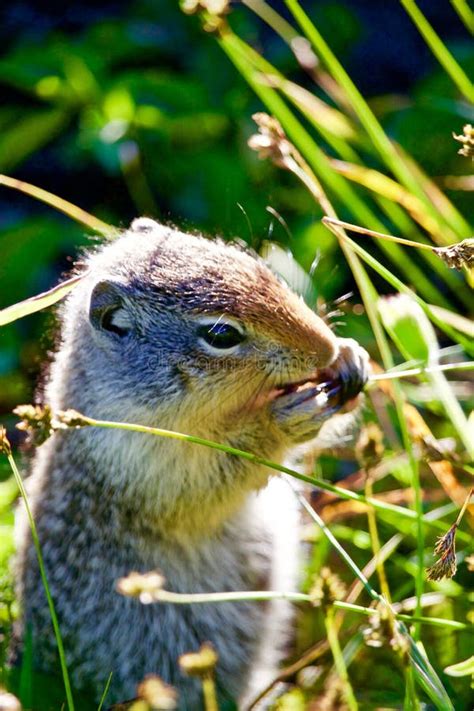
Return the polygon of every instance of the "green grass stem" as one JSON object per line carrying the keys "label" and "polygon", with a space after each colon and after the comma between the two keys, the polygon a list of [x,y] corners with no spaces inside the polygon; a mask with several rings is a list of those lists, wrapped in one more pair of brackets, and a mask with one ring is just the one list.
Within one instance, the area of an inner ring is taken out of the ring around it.
{"label": "green grass stem", "polygon": [[433,53],[457,87],[469,103],[474,102],[474,86],[473,84],[433,28],[419,8],[414,0],[401,0],[401,3],[404,7]]}
{"label": "green grass stem", "polygon": [[24,300],[0,310],[0,327],[49,307],[64,298],[82,279],[84,275],[80,275],[71,278],[63,282],[47,291]]}
{"label": "green grass stem", "polygon": [[300,27],[318,55],[349,98],[353,109],[385,164],[401,184],[423,201],[426,210],[441,227],[444,220],[440,219],[440,215],[432,205],[407,164],[386,135],[381,125],[365,100],[341,64],[297,0],[284,0],[287,6]]}
{"label": "green grass stem", "polygon": [[110,672],[103,692],[100,701],[97,711],[102,711],[103,706],[110,687],[111,682],[112,678],[113,672]]}
{"label": "green grass stem", "polygon": [[30,527],[32,538],[36,553],[40,573],[46,596],[57,645],[68,711],[74,711],[74,703],[70,681],[67,667],[66,658],[58,621],[46,574],[41,547],[36,527],[24,485],[20,474],[12,454],[8,453],[7,458],[17,484],[18,488],[23,499]]}
{"label": "green grass stem", "polygon": [[[165,590],[160,590],[153,594],[153,602],[180,605],[249,602],[261,602],[277,600],[282,600],[297,604],[302,603],[314,604],[310,594],[294,591],[282,591],[266,590],[196,593],[181,593]],[[462,631],[469,628],[468,624],[442,618],[423,616],[418,617],[394,612],[395,619],[411,622],[418,621],[425,624],[458,631]],[[372,616],[375,611],[373,607],[367,607],[343,601],[337,601],[332,604],[336,609],[365,616]]]}
{"label": "green grass stem", "polygon": [[[341,488],[322,479],[307,476],[287,467],[247,451],[239,449],[203,438],[174,431],[130,423],[102,420],[81,415],[86,425],[110,429],[118,429],[168,438],[204,446],[237,456],[269,468],[280,473],[287,474],[314,487],[331,493],[343,499],[354,501],[367,506],[372,506],[376,509],[412,520],[416,520],[416,514],[411,510],[373,498],[369,499],[348,489]],[[439,530],[444,530],[443,524],[435,527]]]}
{"label": "green grass stem", "polygon": [[466,0],[450,0],[451,4],[466,27],[472,36],[474,34],[474,12],[469,6]]}
{"label": "green grass stem", "polygon": [[114,232],[115,228],[92,215],[84,210],[52,193],[31,184],[6,175],[0,174],[0,185],[18,190],[44,203],[65,214],[72,219],[78,222],[94,232],[110,238]]}
{"label": "green grass stem", "polygon": [[345,698],[348,707],[350,711],[358,711],[359,707],[351,685],[346,665],[339,642],[337,629],[334,618],[334,609],[331,605],[325,609],[324,620],[326,632],[328,641],[334,661],[335,667],[342,686],[342,693]]}
{"label": "green grass stem", "polygon": [[388,371],[384,373],[379,373],[370,375],[369,382],[374,382],[409,377],[426,374],[432,374],[441,372],[456,371],[470,371],[474,369],[474,361],[467,361],[465,362],[453,363],[434,365],[436,366],[417,367],[404,370],[398,370]]}

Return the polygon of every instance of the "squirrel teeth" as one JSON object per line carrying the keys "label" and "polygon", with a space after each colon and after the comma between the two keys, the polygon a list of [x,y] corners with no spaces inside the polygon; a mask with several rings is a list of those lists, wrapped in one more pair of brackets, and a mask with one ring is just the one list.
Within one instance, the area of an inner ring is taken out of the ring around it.
{"label": "squirrel teeth", "polygon": [[301,401],[313,399],[316,406],[322,410],[325,409],[333,398],[337,397],[340,392],[341,388],[336,380],[330,381],[319,382],[315,379],[292,383],[278,387],[273,392],[276,398],[295,393],[300,393],[302,396],[307,389],[309,395]]}
{"label": "squirrel teeth", "polygon": [[345,387],[343,381],[339,376],[328,378],[326,373],[321,373],[319,379],[314,379],[302,382],[298,382],[280,386],[272,391],[272,399],[295,393],[299,393],[303,396],[305,390],[308,390],[308,397],[301,400],[313,399],[318,409],[331,411],[332,413],[338,410],[356,397],[360,389],[359,387],[351,389],[350,387]]}

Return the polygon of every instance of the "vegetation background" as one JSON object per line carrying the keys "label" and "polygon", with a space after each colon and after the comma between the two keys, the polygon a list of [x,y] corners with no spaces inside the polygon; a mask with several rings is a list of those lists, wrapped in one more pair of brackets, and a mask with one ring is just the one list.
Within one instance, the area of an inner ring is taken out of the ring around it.
{"label": "vegetation background", "polygon": [[[338,333],[355,337],[380,361],[373,335],[352,274],[333,235],[320,223],[323,212],[302,184],[249,149],[246,142],[256,129],[251,114],[262,109],[262,103],[210,33],[204,32],[199,18],[184,15],[174,0],[82,1],[59,8],[48,1],[13,0],[1,10],[0,107],[0,171],[53,192],[113,225],[124,227],[140,213],[187,228],[244,240],[257,250],[270,239],[288,248],[308,273],[318,253],[320,259],[311,279],[319,302],[329,304],[348,292]],[[419,163],[467,221],[473,217],[472,182],[467,177],[472,163],[459,154],[453,137],[472,116],[472,107],[437,61],[399,0],[382,3],[370,0],[308,1],[302,5],[366,99],[388,135]],[[85,247],[97,240],[69,218],[27,196],[0,186],[0,309],[54,286]],[[54,317],[50,311],[34,314],[0,329],[0,414],[14,446],[22,440],[12,410],[17,404],[32,401],[34,388],[54,340]],[[242,3],[234,4],[229,20],[234,31],[288,78],[334,106],[335,102],[297,62],[284,41]],[[389,651],[384,647],[375,657],[365,650],[350,669],[364,708],[398,708],[405,696],[402,674],[394,674]],[[468,302],[465,282],[459,274],[446,279],[430,269],[417,250],[405,252],[397,273],[430,301],[465,316]],[[419,6],[468,76],[474,73],[474,43],[450,1],[419,2]],[[388,574],[395,601],[413,594],[416,534],[407,528],[406,539],[391,558]],[[0,566],[4,572],[13,547],[11,531],[16,493],[5,458],[0,461]],[[430,629],[423,641],[434,647],[436,671],[470,656],[468,637],[460,631]],[[457,579],[429,584],[444,598],[436,616],[466,620],[468,598],[464,591],[468,568],[462,561]],[[364,516],[354,519],[335,518],[334,530],[361,567],[370,555],[372,545]],[[451,424],[430,396],[423,398],[413,389],[409,392],[438,437],[454,435]],[[313,573],[328,563],[342,574],[342,564],[316,531],[310,532],[318,540],[311,566]],[[443,678],[458,710],[469,707],[469,678]],[[325,635],[322,620],[315,615],[300,628],[299,650]],[[338,480],[354,470],[354,463],[327,457],[323,463],[324,477]],[[443,491],[429,477],[424,483],[427,500],[442,504]],[[339,217],[355,222],[353,205],[335,196]],[[338,155],[330,134],[318,136],[318,145],[330,156]],[[466,379],[456,383],[455,393],[467,411],[468,386]],[[393,293],[393,288],[376,273],[372,280],[380,294]],[[368,203],[374,198],[367,185],[355,186],[355,194]],[[364,246],[384,262],[380,246],[364,237]],[[400,234],[393,211],[384,231]],[[270,3],[288,20],[293,20],[284,3]],[[292,703],[299,703],[306,693],[298,681]],[[351,145],[364,151],[366,139],[357,134]],[[379,168],[376,158],[367,150],[366,167]],[[329,693],[323,673],[317,694]],[[418,280],[421,272],[433,288],[428,292]],[[382,522],[381,539],[388,538],[390,523]],[[350,156],[351,140],[345,136],[346,156]],[[442,347],[453,343],[440,333]],[[401,466],[397,483],[408,476]],[[376,214],[383,214],[383,203],[377,203]]]}

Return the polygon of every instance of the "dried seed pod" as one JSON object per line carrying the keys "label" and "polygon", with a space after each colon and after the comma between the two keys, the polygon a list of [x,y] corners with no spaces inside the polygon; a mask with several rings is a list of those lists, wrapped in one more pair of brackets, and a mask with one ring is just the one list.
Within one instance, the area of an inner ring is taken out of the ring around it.
{"label": "dried seed pod", "polygon": [[453,134],[454,139],[462,144],[462,148],[457,153],[466,157],[471,157],[474,161],[474,127],[470,124],[466,124],[463,128],[463,134],[459,135]]}
{"label": "dried seed pod", "polygon": [[198,652],[182,654],[179,659],[179,664],[182,671],[190,676],[205,677],[213,674],[218,659],[218,655],[210,643],[204,643],[200,648]]}
{"label": "dried seed pod", "polygon": [[146,702],[149,708],[153,711],[173,711],[177,706],[177,701],[178,695],[175,688],[165,683],[160,677],[154,675],[148,675],[139,685],[137,690],[139,698]]}
{"label": "dried seed pod", "polygon": [[138,597],[142,604],[148,604],[158,601],[165,581],[164,577],[157,571],[152,571],[144,574],[132,571],[125,577],[121,578],[117,581],[116,588],[120,594],[131,597]]}
{"label": "dried seed pod", "polygon": [[470,268],[474,267],[474,238],[468,238],[456,244],[440,248],[433,248],[433,250],[448,266],[448,267],[460,270],[464,267]]}

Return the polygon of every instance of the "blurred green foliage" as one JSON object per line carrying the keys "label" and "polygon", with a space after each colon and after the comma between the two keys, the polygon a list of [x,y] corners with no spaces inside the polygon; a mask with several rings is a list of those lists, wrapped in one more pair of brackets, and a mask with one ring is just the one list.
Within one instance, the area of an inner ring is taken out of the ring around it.
{"label": "blurred green foliage", "polygon": [[[263,107],[212,37],[203,32],[198,18],[184,16],[174,0],[115,2],[91,13],[92,2],[64,10],[64,27],[51,8],[13,2],[9,20],[26,12],[26,24],[11,36],[3,29],[4,52],[0,62],[0,84],[4,96],[0,109],[0,171],[37,185],[79,205],[110,224],[124,227],[140,213],[190,229],[241,239],[292,269],[285,251],[262,245],[269,238],[290,249],[301,266],[313,275],[311,285],[296,267],[292,274],[312,300],[330,305],[346,292],[355,291],[342,306],[342,329],[375,353],[374,338],[352,276],[334,236],[319,222],[323,212],[293,176],[259,159],[246,145],[255,128],[251,115]],[[472,192],[455,188],[447,176],[467,176],[471,164],[456,153],[459,147],[452,138],[472,116],[472,109],[438,65],[398,4],[342,0],[303,3],[371,106],[388,135],[424,168],[468,221],[473,217]],[[93,247],[99,239],[54,210],[19,193],[0,187],[0,309],[52,287],[86,247]],[[54,318],[45,311],[15,322],[0,330],[0,412],[15,443],[18,436],[11,411],[18,403],[32,401],[35,382],[54,340]],[[403,678],[388,650],[361,649],[350,673],[356,687],[363,690],[368,708],[399,707]],[[287,47],[241,4],[233,6],[230,21],[235,32],[279,69],[285,77],[329,100],[297,63]],[[447,270],[442,264],[436,272],[413,250],[392,263],[415,288],[427,288],[412,275],[416,266],[441,303],[465,312],[466,288],[462,275]],[[401,520],[395,529],[405,537],[387,565],[393,600],[402,600],[414,592],[413,580],[419,570],[413,525]],[[302,120],[327,155],[338,158],[337,147],[362,154],[365,167],[384,170],[350,109],[340,130],[348,133],[339,142],[313,130],[310,116]],[[440,33],[467,74],[474,75],[474,48],[453,8],[430,8]],[[405,224],[408,232],[420,229],[398,203],[376,196],[366,187],[349,183],[355,194],[389,230],[399,233],[397,225]],[[469,656],[467,637],[427,627],[422,639],[441,667]],[[433,615],[465,620],[469,605],[464,590],[468,571],[464,564],[457,579],[432,585],[444,595],[443,605],[432,607]],[[12,502],[16,493],[4,461],[0,461],[0,563],[12,552]],[[339,522],[336,514],[332,530],[362,568],[372,543],[366,531]],[[439,436],[454,435],[439,403],[421,397],[423,389],[413,386],[409,396],[429,413]],[[406,460],[394,463],[384,475],[384,490],[396,493],[413,484]],[[300,651],[325,635],[323,620],[312,612],[298,629]],[[318,572],[333,553],[318,529],[309,572]],[[327,478],[345,476],[348,464],[326,456],[317,465]],[[459,704],[465,704],[467,681],[443,677],[443,683]],[[354,221],[353,207],[328,190],[340,217]],[[379,537],[386,542],[394,532],[393,519],[379,515]],[[281,708],[303,708],[303,691],[295,689]],[[363,243],[381,262],[392,264],[378,243]],[[379,293],[390,293],[393,289],[371,272]],[[446,499],[444,491],[429,491],[434,506]],[[396,421],[392,404],[388,419]]]}

